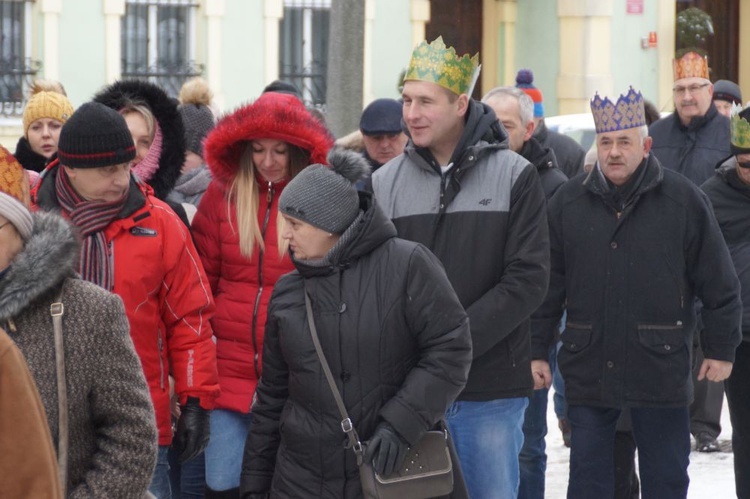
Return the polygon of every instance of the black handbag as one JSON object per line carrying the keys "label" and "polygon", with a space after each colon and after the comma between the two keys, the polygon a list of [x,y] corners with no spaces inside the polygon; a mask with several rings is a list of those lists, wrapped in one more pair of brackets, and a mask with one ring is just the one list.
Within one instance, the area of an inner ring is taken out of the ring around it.
{"label": "black handbag", "polygon": [[308,322],[313,342],[327,380],[332,392],[342,419],[341,426],[349,441],[349,445],[355,454],[360,473],[360,478],[365,499],[424,499],[448,495],[453,491],[453,468],[447,441],[447,430],[443,427],[443,431],[429,431],[409,450],[402,466],[390,475],[382,476],[375,472],[371,464],[364,463],[363,456],[367,443],[362,443],[347,412],[319,342],[309,297],[305,288],[305,300]]}

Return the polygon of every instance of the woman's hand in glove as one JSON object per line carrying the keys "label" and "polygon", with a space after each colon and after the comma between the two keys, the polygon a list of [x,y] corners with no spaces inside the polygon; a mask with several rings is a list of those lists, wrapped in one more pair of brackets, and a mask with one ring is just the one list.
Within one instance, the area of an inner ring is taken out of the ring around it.
{"label": "woman's hand in glove", "polygon": [[409,447],[408,443],[403,439],[389,423],[384,421],[378,425],[367,445],[364,457],[365,462],[371,463],[376,472],[382,476],[387,476],[391,474],[401,466],[407,454]]}

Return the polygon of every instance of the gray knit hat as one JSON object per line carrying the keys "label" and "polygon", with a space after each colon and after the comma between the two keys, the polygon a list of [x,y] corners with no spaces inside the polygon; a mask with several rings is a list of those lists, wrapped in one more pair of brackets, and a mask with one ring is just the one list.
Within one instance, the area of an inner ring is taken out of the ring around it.
{"label": "gray knit hat", "polygon": [[302,170],[284,189],[279,200],[279,210],[286,215],[303,221],[330,233],[341,234],[356,218],[360,211],[359,196],[354,184],[369,172],[369,167],[363,156],[354,152],[340,149],[332,149],[328,156],[329,167],[319,164],[311,165]]}
{"label": "gray knit hat", "polygon": [[180,105],[178,109],[183,121],[185,132],[185,139],[187,150],[203,157],[203,142],[208,133],[214,128],[215,122],[213,113],[208,106],[190,103]]}

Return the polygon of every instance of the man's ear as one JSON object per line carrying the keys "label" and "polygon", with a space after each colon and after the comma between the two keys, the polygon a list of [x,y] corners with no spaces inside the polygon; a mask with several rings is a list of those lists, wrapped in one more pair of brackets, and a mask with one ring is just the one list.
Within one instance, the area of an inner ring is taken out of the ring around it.
{"label": "man's ear", "polygon": [[458,116],[465,116],[468,109],[469,101],[469,96],[466,94],[459,95],[457,100],[458,106]]}
{"label": "man's ear", "polygon": [[532,136],[535,130],[536,126],[535,122],[532,118],[527,124],[525,128],[526,130],[523,140],[525,142],[529,140]]}
{"label": "man's ear", "polygon": [[75,168],[71,168],[67,166],[63,165],[61,165],[70,180],[76,177],[76,170]]}

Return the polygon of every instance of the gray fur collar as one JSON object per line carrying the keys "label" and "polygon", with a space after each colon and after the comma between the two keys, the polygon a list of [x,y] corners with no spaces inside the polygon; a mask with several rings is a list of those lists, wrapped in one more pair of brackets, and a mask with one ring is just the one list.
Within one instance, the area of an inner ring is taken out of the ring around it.
{"label": "gray fur collar", "polygon": [[22,250],[13,261],[7,273],[0,281],[0,319],[13,318],[35,301],[58,287],[65,278],[74,276],[79,254],[79,245],[70,225],[61,216],[51,213],[34,213],[32,234]]}

